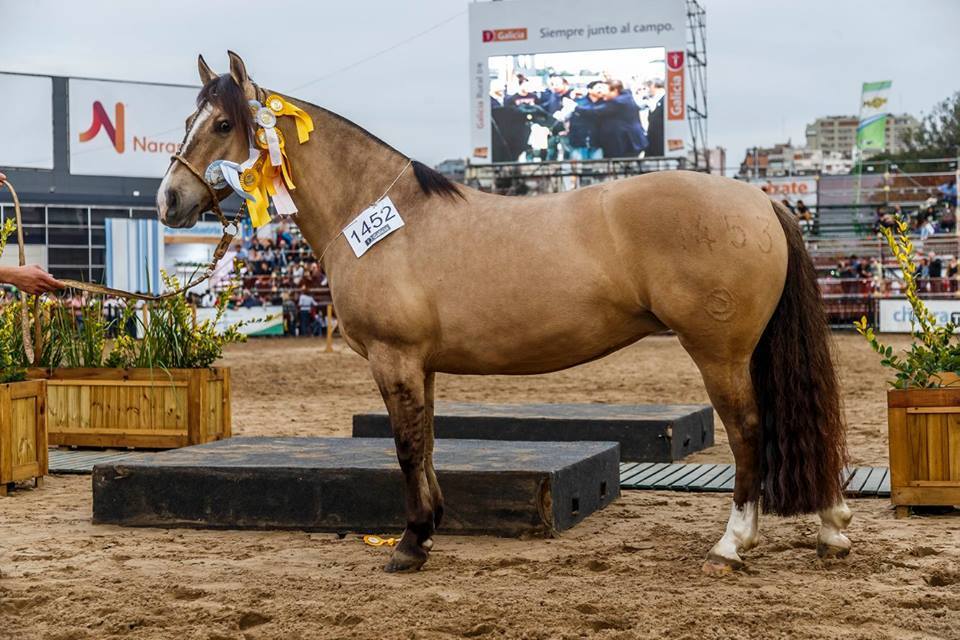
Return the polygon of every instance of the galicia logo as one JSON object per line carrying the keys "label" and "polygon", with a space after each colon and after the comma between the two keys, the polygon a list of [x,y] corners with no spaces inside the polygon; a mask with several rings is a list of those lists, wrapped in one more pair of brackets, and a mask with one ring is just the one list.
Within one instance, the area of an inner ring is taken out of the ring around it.
{"label": "galicia logo", "polygon": [[117,153],[125,153],[125,127],[124,123],[125,107],[122,102],[116,102],[114,110],[114,118],[112,123],[101,101],[94,101],[92,121],[90,127],[79,135],[79,142],[88,142],[97,136],[103,128],[111,141]]}

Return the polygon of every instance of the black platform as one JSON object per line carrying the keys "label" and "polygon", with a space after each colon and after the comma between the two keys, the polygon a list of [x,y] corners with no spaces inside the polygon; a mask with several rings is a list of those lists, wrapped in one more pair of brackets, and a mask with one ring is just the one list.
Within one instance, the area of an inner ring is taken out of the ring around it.
{"label": "black platform", "polygon": [[[619,443],[621,460],[627,462],[673,462],[714,444],[714,422],[712,406],[706,405],[618,405],[596,404],[533,404],[513,405],[458,403],[438,403],[435,413],[435,436],[441,439],[466,439],[532,441],[610,441]],[[386,411],[353,415],[353,437],[391,437],[391,431]]]}
{"label": "black platform", "polygon": [[[137,454],[120,462],[95,465],[93,472],[93,522],[134,526],[271,529],[297,529],[317,531],[391,533],[404,529],[402,479],[391,440],[348,438],[257,438],[236,438],[159,453]],[[542,443],[465,440],[438,441],[434,457],[438,476],[445,496],[445,513],[440,533],[474,533],[510,536],[551,533],[568,529],[619,495],[618,445],[605,442]]]}

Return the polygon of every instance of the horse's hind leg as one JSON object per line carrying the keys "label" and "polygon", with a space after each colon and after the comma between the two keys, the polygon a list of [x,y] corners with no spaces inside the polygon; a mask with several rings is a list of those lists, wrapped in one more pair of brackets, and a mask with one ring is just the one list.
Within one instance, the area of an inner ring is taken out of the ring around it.
{"label": "horse's hind leg", "polygon": [[435,528],[431,489],[426,470],[426,385],[427,377],[419,360],[390,350],[369,353],[374,376],[384,400],[391,422],[398,460],[405,479],[405,507],[407,523],[401,540],[384,569],[388,572],[403,572],[416,571],[426,562]]}
{"label": "horse's hind leg", "polygon": [[851,547],[851,541],[841,532],[849,526],[852,519],[852,512],[843,500],[839,504],[819,512],[821,520],[821,527],[818,534],[817,553],[822,558],[832,557],[843,558],[849,554]]}
{"label": "horse's hind leg", "polygon": [[753,548],[758,542],[758,502],[760,494],[759,452],[760,442],[759,415],[750,374],[749,357],[728,361],[722,361],[702,353],[690,352],[700,369],[710,398],[725,427],[736,464],[736,471],[732,510],[724,534],[708,553],[703,569],[705,573],[714,574],[724,573],[744,567],[739,553]]}

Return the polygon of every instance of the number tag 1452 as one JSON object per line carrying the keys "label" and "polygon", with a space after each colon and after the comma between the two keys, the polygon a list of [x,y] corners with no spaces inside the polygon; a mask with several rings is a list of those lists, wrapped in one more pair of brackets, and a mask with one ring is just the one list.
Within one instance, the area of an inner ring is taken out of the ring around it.
{"label": "number tag 1452", "polygon": [[389,197],[384,198],[366,209],[344,227],[343,232],[355,254],[359,258],[376,243],[382,240],[391,233],[405,225],[399,213]]}

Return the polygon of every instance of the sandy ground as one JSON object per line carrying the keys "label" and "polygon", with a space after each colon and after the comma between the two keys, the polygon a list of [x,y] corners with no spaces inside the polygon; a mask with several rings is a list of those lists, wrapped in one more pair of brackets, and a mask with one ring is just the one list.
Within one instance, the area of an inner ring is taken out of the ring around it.
{"label": "sandy ground", "polygon": [[[391,576],[380,572],[389,550],[366,547],[357,537],[291,532],[223,532],[122,528],[91,525],[90,477],[53,476],[39,489],[22,488],[0,502],[0,638],[181,638],[185,639],[272,638],[960,638],[960,514],[928,515],[897,521],[884,500],[854,500],[853,555],[842,561],[819,561],[814,553],[815,519],[761,518],[762,545],[746,555],[747,570],[718,580],[700,575],[701,558],[722,532],[729,508],[729,495],[628,492],[608,508],[555,539],[520,540],[440,535],[426,569],[413,576]],[[235,434],[349,435],[351,414],[380,405],[363,360],[338,346],[338,353],[323,354],[320,342],[273,340],[232,347],[224,363],[233,367]],[[656,336],[593,364],[537,378],[438,378],[438,398],[448,400],[514,402],[707,402],[697,371],[674,339]],[[853,462],[885,465],[884,372],[856,335],[837,336]],[[717,446],[693,456],[696,461],[731,461],[718,421]]]}

